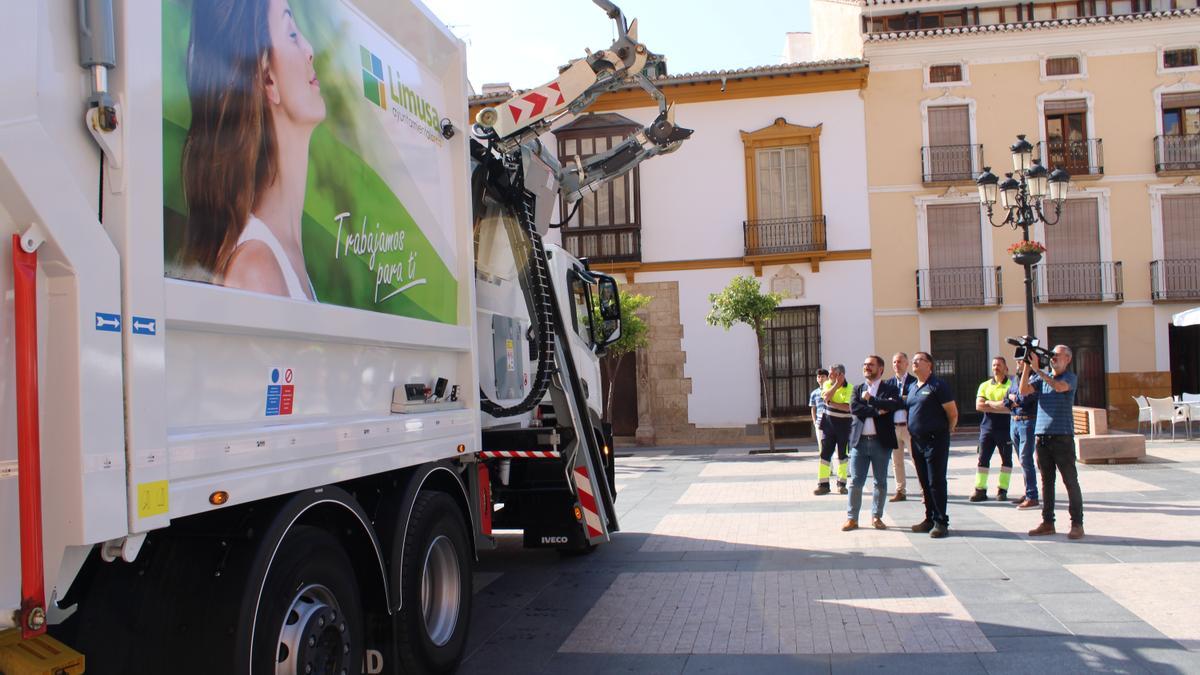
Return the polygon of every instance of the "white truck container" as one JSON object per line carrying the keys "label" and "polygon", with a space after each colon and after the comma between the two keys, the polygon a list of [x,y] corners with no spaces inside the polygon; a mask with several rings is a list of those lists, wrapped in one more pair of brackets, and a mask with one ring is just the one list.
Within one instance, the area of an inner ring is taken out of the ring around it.
{"label": "white truck container", "polygon": [[[4,97],[0,98],[1,341],[0,394],[0,672],[87,671],[101,673],[316,673],[448,671],[461,660],[471,604],[471,573],[476,547],[489,545],[493,511],[509,527],[527,527],[527,543],[586,551],[618,528],[612,512],[612,454],[601,433],[598,353],[619,327],[614,282],[537,237],[551,200],[511,200],[472,183],[472,172],[503,164],[497,155],[470,151],[464,45],[414,0],[82,0],[8,3],[0,30]],[[555,426],[536,427],[533,411],[541,401],[554,410]],[[593,324],[593,290],[601,296],[607,331]],[[504,507],[491,499],[491,486],[504,493]]]}

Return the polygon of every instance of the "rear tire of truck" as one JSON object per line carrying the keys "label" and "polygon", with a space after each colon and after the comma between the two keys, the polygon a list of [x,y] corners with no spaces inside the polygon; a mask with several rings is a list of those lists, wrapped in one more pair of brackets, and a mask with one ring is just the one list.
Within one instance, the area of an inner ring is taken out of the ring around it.
{"label": "rear tire of truck", "polygon": [[456,669],[462,658],[465,646],[472,598],[472,556],[464,517],[457,503],[451,496],[441,492],[427,491],[419,494],[413,505],[400,560],[402,606],[395,618],[396,643],[403,673],[447,673]]}
{"label": "rear tire of truck", "polygon": [[337,675],[357,674],[363,665],[364,623],[362,605],[352,563],[338,539],[321,528],[301,525],[292,529],[277,550],[265,580],[255,619],[252,675],[272,675],[279,672]]}

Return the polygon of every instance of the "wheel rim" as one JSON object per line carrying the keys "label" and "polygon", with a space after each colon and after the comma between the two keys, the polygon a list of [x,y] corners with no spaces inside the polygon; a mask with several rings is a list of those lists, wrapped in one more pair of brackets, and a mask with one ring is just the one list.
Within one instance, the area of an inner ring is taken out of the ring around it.
{"label": "wheel rim", "polygon": [[280,631],[276,656],[275,675],[348,675],[351,671],[351,636],[336,597],[326,586],[313,584],[302,588],[295,594],[286,614]]}
{"label": "wheel rim", "polygon": [[451,638],[455,631],[461,603],[461,572],[454,546],[448,537],[441,535],[433,540],[426,552],[421,583],[421,605],[426,631],[431,641],[437,646],[444,646]]}

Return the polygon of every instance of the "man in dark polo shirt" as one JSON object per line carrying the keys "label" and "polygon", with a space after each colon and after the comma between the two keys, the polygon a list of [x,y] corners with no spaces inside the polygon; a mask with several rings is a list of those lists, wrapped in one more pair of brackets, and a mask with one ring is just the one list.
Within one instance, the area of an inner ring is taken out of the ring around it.
{"label": "man in dark polo shirt", "polygon": [[911,528],[915,532],[929,532],[932,538],[945,537],[948,533],[947,496],[947,468],[951,436],[958,422],[958,412],[953,393],[948,383],[933,375],[934,359],[928,352],[916,352],[912,360],[912,371],[917,380],[909,388],[906,403],[908,429],[910,433],[918,479],[925,496],[925,519]]}
{"label": "man in dark polo shirt", "polygon": [[1039,390],[1037,418],[1035,425],[1035,441],[1038,469],[1041,473],[1042,487],[1042,524],[1028,532],[1030,536],[1050,535],[1056,533],[1054,509],[1056,472],[1061,472],[1068,496],[1071,525],[1068,538],[1075,540],[1083,537],[1083,502],[1077,474],[1072,411],[1077,382],[1076,374],[1067,370],[1073,355],[1067,345],[1056,345],[1053,350],[1050,373],[1029,365],[1023,370],[1020,389],[1023,395]]}

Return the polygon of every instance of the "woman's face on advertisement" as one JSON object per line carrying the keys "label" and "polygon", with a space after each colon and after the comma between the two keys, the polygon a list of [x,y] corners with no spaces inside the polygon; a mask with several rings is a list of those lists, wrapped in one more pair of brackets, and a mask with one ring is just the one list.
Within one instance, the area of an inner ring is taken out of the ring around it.
{"label": "woman's face on advertisement", "polygon": [[298,28],[287,0],[269,0],[268,26],[271,40],[271,49],[268,67],[267,94],[278,120],[281,116],[300,126],[314,126],[324,119],[326,112],[325,102],[321,96],[318,78],[313,65],[313,49]]}

